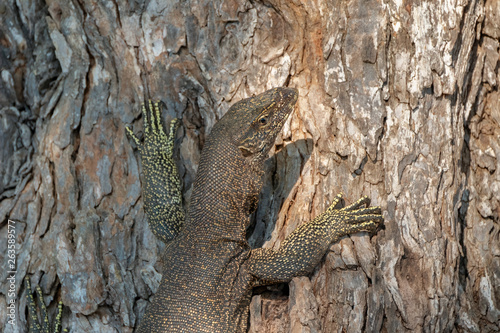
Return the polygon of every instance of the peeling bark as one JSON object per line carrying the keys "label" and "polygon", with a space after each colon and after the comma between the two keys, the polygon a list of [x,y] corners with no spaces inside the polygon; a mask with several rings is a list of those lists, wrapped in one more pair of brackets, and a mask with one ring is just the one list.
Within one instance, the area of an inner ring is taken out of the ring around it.
{"label": "peeling bark", "polygon": [[[166,103],[164,119],[183,118],[176,146],[186,205],[206,135],[233,102],[286,83],[300,90],[298,106],[285,128],[267,165],[269,171],[249,239],[251,246],[277,248],[290,231],[320,214],[339,191],[344,193],[348,203],[365,194],[385,210],[385,228],[373,237],[363,234],[347,237],[332,246],[321,265],[309,276],[296,278],[290,284],[257,289],[251,304],[249,332],[500,332],[500,110],[499,75],[500,5],[496,0],[386,1],[199,1],[26,1],[6,0],[0,3],[0,141],[0,244],[7,244],[7,219],[16,220],[16,327],[7,323],[7,269],[0,272],[0,327],[3,332],[26,331],[25,274],[43,289],[52,316],[60,299],[65,304],[63,324],[74,332],[132,332],[138,324],[147,303],[158,288],[162,267],[159,257],[165,245],[155,239],[144,216],[138,157],[125,135],[124,124],[131,124],[137,133],[143,128],[139,105],[146,97]],[[5,263],[7,251],[2,249],[0,257]]]}

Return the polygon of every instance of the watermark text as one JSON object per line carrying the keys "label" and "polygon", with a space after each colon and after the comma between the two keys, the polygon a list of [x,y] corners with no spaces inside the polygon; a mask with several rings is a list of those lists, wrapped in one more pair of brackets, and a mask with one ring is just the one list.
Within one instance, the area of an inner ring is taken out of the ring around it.
{"label": "watermark text", "polygon": [[16,324],[16,283],[15,278],[16,272],[16,230],[15,226],[16,222],[12,220],[8,220],[8,224],[7,226],[8,230],[7,239],[7,269],[6,269],[8,277],[7,278],[8,283],[7,298],[7,309],[8,323],[15,326]]}

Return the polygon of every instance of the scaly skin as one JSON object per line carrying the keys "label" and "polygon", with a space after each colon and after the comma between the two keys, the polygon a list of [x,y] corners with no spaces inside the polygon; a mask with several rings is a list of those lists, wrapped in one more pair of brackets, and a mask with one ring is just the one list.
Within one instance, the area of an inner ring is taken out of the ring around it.
{"label": "scaly skin", "polygon": [[[42,325],[40,325],[37,313],[37,308],[36,304],[31,287],[29,277],[25,276],[25,283],[27,292],[26,297],[28,301],[29,326],[28,333],[50,333],[50,322],[48,316],[47,309],[45,305],[41,288],[38,286],[36,286],[36,290],[38,295],[38,299],[40,303],[40,312],[42,321]],[[63,303],[59,301],[57,314],[54,323],[54,328],[51,332],[57,333],[61,332],[62,307]],[[68,330],[64,329],[63,332],[68,332]]]}
{"label": "scaly skin", "polygon": [[289,281],[292,277],[309,274],[320,261],[330,246],[344,236],[362,231],[375,232],[378,226],[374,221],[380,221],[381,207],[359,208],[369,205],[370,200],[365,196],[354,203],[341,209],[335,209],[343,195],[338,194],[326,212],[317,217],[313,221],[301,225],[285,239],[278,251],[267,249],[259,249],[253,250],[249,262],[250,272],[261,279],[261,284],[269,284]]}
{"label": "scaly skin", "polygon": [[[235,103],[214,127],[203,148],[192,194],[191,204],[183,226],[176,237],[167,245],[163,258],[165,270],[158,291],[147,308],[138,332],[200,332],[215,333],[246,332],[252,288],[259,285],[288,281],[295,276],[307,274],[318,264],[330,245],[341,237],[362,231],[374,232],[383,220],[380,207],[369,207],[369,199],[364,197],[349,206],[338,210],[339,194],[325,212],[312,221],[302,225],[287,237],[278,251],[266,249],[250,249],[246,239],[246,230],[250,222],[249,215],[255,210],[263,182],[264,162],[276,138],[288,116],[292,112],[298,96],[297,90],[288,88],[274,88],[260,95]],[[144,188],[145,198],[158,196],[157,192],[147,192],[162,186],[167,189],[177,188],[176,178],[169,174],[146,174],[146,170],[153,170],[157,164],[173,164],[163,161],[168,157],[143,155],[141,151],[145,182]],[[149,208],[146,212],[150,221],[159,221],[165,212],[172,209],[170,202],[166,199],[166,204],[158,209]],[[183,220],[179,216],[162,224],[153,223],[152,228],[172,229],[167,223],[182,224]],[[172,146],[173,134],[166,144]],[[147,128],[149,123],[145,121],[147,134],[153,132]],[[156,123],[156,129],[161,128],[161,124]],[[162,234],[162,230],[156,230],[156,234]],[[155,158],[161,161],[152,164]]]}
{"label": "scaly skin", "polygon": [[179,119],[173,119],[170,124],[170,129],[168,137],[164,132],[161,120],[159,103],[154,104],[149,100],[148,109],[142,104],[143,119],[145,126],[144,140],[143,144],[127,126],[127,134],[135,141],[141,156],[143,170],[144,184],[143,193],[145,210],[152,232],[161,240],[166,243],[173,239],[179,232],[184,222],[184,211],[182,205],[181,185],[173,156],[173,147],[176,131],[180,123]]}

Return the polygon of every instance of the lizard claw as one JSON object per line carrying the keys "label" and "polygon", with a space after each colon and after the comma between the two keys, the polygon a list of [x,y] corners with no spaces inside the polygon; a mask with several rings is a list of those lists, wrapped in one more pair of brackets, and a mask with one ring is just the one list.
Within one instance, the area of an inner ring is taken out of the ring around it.
{"label": "lizard claw", "polygon": [[370,203],[370,199],[366,196],[363,196],[355,202],[350,205],[345,207],[340,210],[343,211],[353,211],[358,209],[362,206],[369,207]]}
{"label": "lizard claw", "polygon": [[173,151],[173,148],[176,134],[181,122],[180,119],[176,118],[173,118],[170,123],[168,139],[167,138],[168,145],[167,149],[170,151]]}
{"label": "lizard claw", "polygon": [[342,199],[343,195],[343,193],[338,193],[335,197],[327,210],[328,213],[332,213],[334,211],[339,209],[337,207]]}
{"label": "lizard claw", "polygon": [[126,133],[127,133],[129,137],[133,140],[138,147],[140,147],[140,142],[138,138],[136,137],[134,133],[129,126],[125,126]]}
{"label": "lizard claw", "polygon": [[161,111],[159,101],[155,102],[148,100],[147,108],[143,103],[142,105],[142,109],[144,122],[145,132],[147,135],[151,132],[155,135],[162,137],[166,136],[164,132],[161,117]]}
{"label": "lizard claw", "polygon": [[[43,332],[49,332],[50,324],[47,309],[44,300],[42,291],[40,287],[36,285],[36,294],[40,303],[40,312],[42,321],[41,325],[38,320],[37,309],[36,303],[31,286],[29,277],[27,275],[25,278],[25,283],[27,292],[26,296],[28,303],[28,311],[30,319],[29,331],[30,333]],[[57,307],[58,308],[55,320],[54,321],[54,332],[57,333],[61,332],[62,324],[62,310],[63,304],[60,300]],[[68,330],[64,328],[63,332],[68,332]]]}
{"label": "lizard claw", "polygon": [[143,116],[144,130],[144,143],[141,142],[129,126],[125,126],[127,135],[133,140],[139,149],[147,149],[147,147],[156,147],[162,150],[172,151],[177,130],[180,124],[180,119],[175,118],[170,121],[170,130],[168,136],[165,132],[163,128],[161,116],[161,109],[160,102],[154,102],[149,99],[147,104],[141,104],[141,108]]}
{"label": "lizard claw", "polygon": [[367,196],[363,196],[355,202],[347,206],[340,209],[337,207],[342,197],[342,193],[339,193],[334,199],[332,203],[324,214],[335,216],[337,220],[340,224],[338,228],[339,233],[348,234],[352,234],[363,231],[371,232],[375,232],[384,219],[383,218],[381,208],[378,206],[370,207],[370,200]]}

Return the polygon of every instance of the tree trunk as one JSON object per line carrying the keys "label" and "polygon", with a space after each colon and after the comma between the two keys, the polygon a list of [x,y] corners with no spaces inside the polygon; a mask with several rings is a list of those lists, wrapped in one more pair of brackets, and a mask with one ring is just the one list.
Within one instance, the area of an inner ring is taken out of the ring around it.
{"label": "tree trunk", "polygon": [[[0,326],[3,332],[26,331],[26,290],[22,282],[25,275],[42,288],[53,318],[58,299],[64,303],[63,326],[74,332],[133,332],[157,287],[162,273],[159,258],[164,245],[152,235],[144,215],[138,155],[125,135],[124,124],[132,124],[136,133],[143,129],[139,104],[148,98],[165,102],[164,120],[183,118],[176,147],[185,200],[188,204],[201,149],[208,132],[233,102],[284,84],[300,89],[298,107],[285,127],[267,164],[269,171],[249,239],[252,246],[276,248],[293,229],[323,212],[336,194],[343,191],[347,204],[366,194],[384,210],[385,228],[373,236],[358,233],[335,244],[311,276],[294,278],[290,284],[257,289],[251,303],[249,332],[494,332],[500,330],[500,107],[499,78],[500,3],[494,0],[429,1],[243,1],[175,1],[3,0],[0,4],[0,59],[1,157],[0,208],[1,244],[7,244],[9,219],[15,221],[16,269],[1,269]],[[8,323],[8,271],[15,271],[16,326]],[[7,248],[0,250],[1,263],[7,263]]]}

